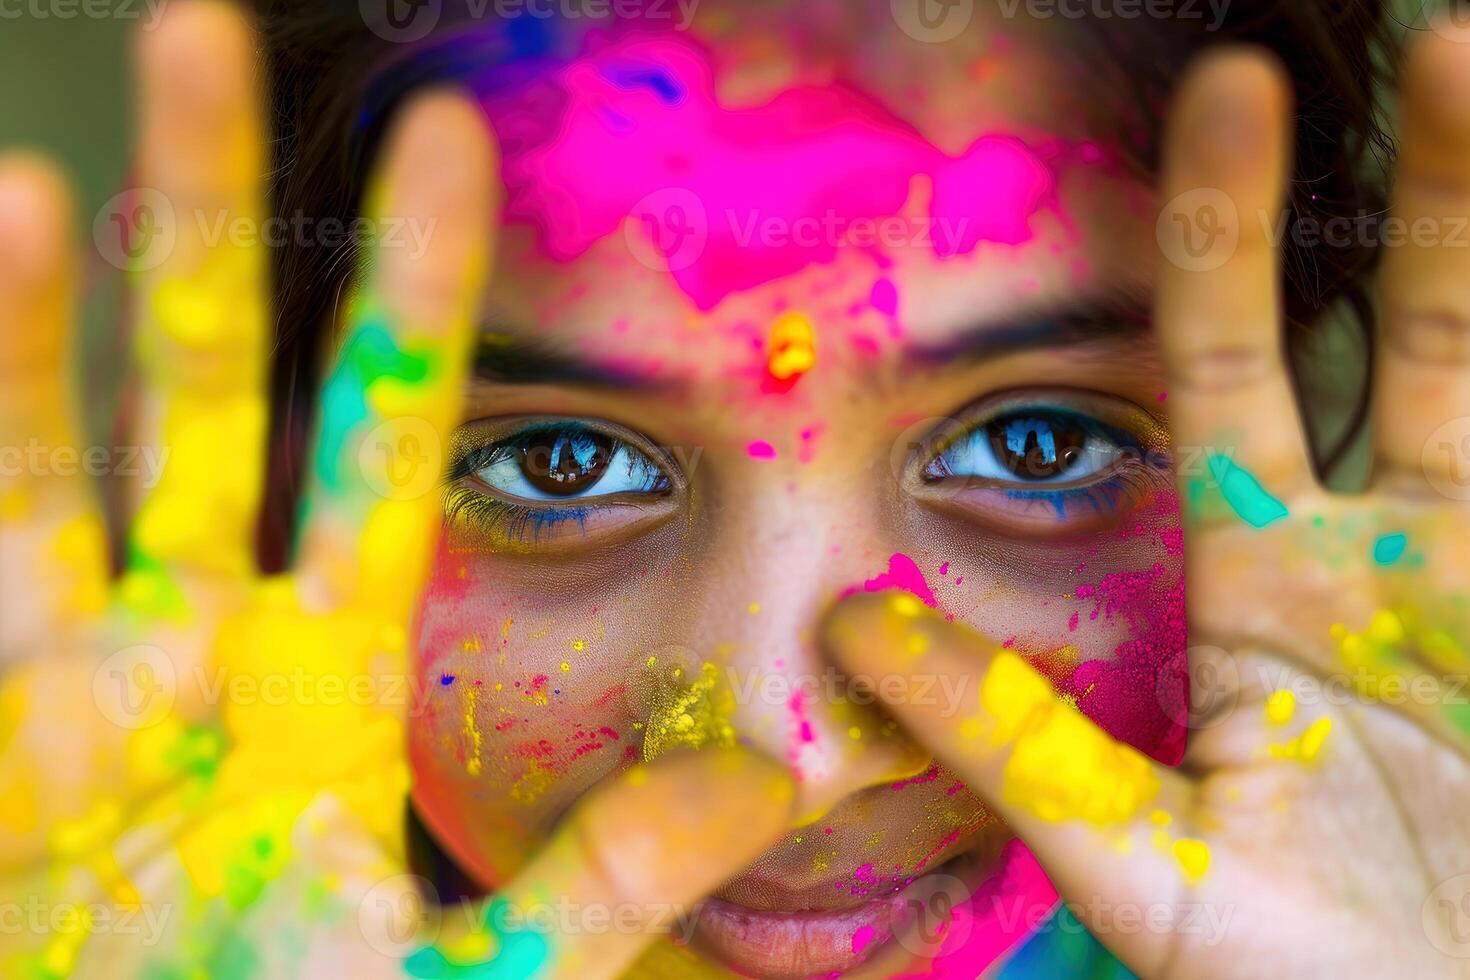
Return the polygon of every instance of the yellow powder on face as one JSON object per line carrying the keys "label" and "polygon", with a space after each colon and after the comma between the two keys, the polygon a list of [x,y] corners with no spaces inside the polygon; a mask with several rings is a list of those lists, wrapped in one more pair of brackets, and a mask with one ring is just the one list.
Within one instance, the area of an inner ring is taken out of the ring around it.
{"label": "yellow powder on face", "polygon": [[733,746],[735,742],[734,730],[728,719],[734,711],[734,697],[720,682],[719,671],[713,663],[706,662],[701,666],[698,677],[685,686],[659,698],[645,726],[643,756],[645,760],[651,760],[680,745],[696,748],[710,746]]}
{"label": "yellow powder on face", "polygon": [[462,686],[464,706],[464,732],[468,745],[468,758],[466,764],[466,770],[469,775],[479,775],[482,769],[481,752],[483,738],[477,724],[476,711],[478,703],[478,688],[471,684],[466,684]]}
{"label": "yellow powder on face", "polygon": [[1054,822],[1076,819],[1103,826],[1128,821],[1157,796],[1160,786],[1148,760],[1134,749],[1111,739],[1083,716],[1060,701],[1045,679],[1020,657],[1006,650],[997,654],[981,688],[982,704],[993,721],[991,735],[995,744],[1012,748],[1005,766],[1003,791],[1008,801],[1021,806],[1042,819]]}

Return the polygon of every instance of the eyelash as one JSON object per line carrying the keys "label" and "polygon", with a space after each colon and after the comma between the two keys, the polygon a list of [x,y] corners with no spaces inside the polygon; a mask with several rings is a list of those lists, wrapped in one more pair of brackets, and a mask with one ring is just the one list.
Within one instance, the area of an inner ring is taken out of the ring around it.
{"label": "eyelash", "polygon": [[[573,503],[570,497],[565,503],[527,502],[512,500],[466,485],[466,481],[485,469],[512,459],[537,436],[577,430],[611,439],[623,451],[631,452],[663,472],[665,465],[658,462],[657,454],[639,447],[631,440],[608,429],[577,418],[528,420],[497,438],[476,441],[467,433],[461,434],[451,452],[451,464],[445,491],[444,512],[449,522],[473,527],[509,544],[533,545],[547,532],[574,521],[582,534],[586,535],[588,518],[608,504],[592,505]],[[664,493],[673,484],[664,471],[664,486],[656,492]]]}
{"label": "eyelash", "polygon": [[[1028,518],[1039,512],[1057,525],[1083,513],[1100,516],[1113,515],[1139,503],[1168,486],[1173,478],[1167,440],[1160,424],[1148,413],[1119,399],[1087,393],[1060,391],[1053,393],[1036,393],[983,402],[958,422],[961,432],[941,438],[925,451],[922,484],[944,493],[953,493],[956,482],[962,489],[978,489],[988,503],[980,509],[989,509],[998,500],[1011,503],[1017,517]],[[1084,431],[1088,438],[1101,437],[1113,445],[1106,451],[1115,460],[1089,482],[1068,486],[1066,480],[998,481],[968,476],[934,478],[929,471],[953,448],[971,439],[984,439],[988,425],[1009,420],[1034,421],[1062,421]],[[1091,411],[1077,407],[1078,403],[1104,402],[1108,407],[1098,409],[1099,414],[1120,414],[1130,418],[1131,425],[1110,425]]]}
{"label": "eyelash", "polygon": [[545,531],[570,522],[576,522],[582,534],[586,534],[586,521],[592,509],[584,506],[537,507],[518,504],[455,483],[447,488],[445,510],[447,521],[468,523],[504,540],[533,544]]}
{"label": "eyelash", "polygon": [[[445,493],[445,514],[448,521],[478,529],[509,545],[532,546],[546,533],[573,522],[585,537],[589,519],[613,503],[539,502],[511,500],[467,483],[483,469],[506,461],[538,435],[578,430],[597,433],[647,460],[666,475],[666,483],[657,493],[649,491],[642,496],[663,495],[676,482],[668,474],[669,462],[613,428],[577,418],[528,420],[491,438],[463,432],[456,441]],[[1059,523],[1080,508],[1096,514],[1114,513],[1158,488],[1158,482],[1141,466],[1114,466],[1088,484],[1067,487],[1066,480],[999,483],[972,476],[931,478],[928,471],[965,440],[984,440],[989,425],[1006,419],[1064,421],[1087,434],[1107,439],[1119,454],[1143,452],[1149,441],[1062,402],[1064,394],[1051,401],[1039,396],[1016,398],[974,413],[958,423],[963,429],[924,449],[922,482],[933,486],[948,481],[976,481],[983,489],[1025,509],[1041,508]]]}

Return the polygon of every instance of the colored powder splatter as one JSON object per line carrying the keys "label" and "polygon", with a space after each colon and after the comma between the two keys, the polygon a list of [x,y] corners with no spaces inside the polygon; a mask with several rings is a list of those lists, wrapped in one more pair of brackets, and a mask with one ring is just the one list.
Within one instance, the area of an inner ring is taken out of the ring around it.
{"label": "colored powder splatter", "polygon": [[1058,896],[1036,859],[1020,840],[1012,840],[1002,850],[995,873],[980,886],[969,900],[955,905],[940,928],[925,924],[926,934],[943,936],[937,951],[920,972],[898,974],[900,980],[967,980],[986,975],[992,966],[1033,932],[1056,904]]}
{"label": "colored powder splatter", "polygon": [[815,332],[811,322],[803,313],[787,312],[778,317],[772,325],[767,343],[767,371],[772,379],[782,382],[792,382],[812,369],[816,362]]}
{"label": "colored powder splatter", "polygon": [[[436,369],[432,354],[401,351],[387,325],[385,311],[365,309],[360,313],[366,320],[355,329],[334,372],[323,387],[322,428],[317,449],[316,472],[325,487],[336,489],[358,472],[355,456],[346,452],[351,433],[372,417],[371,408],[378,402],[391,402],[404,386],[420,385],[431,379]],[[382,410],[392,405],[377,406],[382,414],[390,414]],[[373,316],[384,320],[376,323]]]}
{"label": "colored powder splatter", "polygon": [[769,442],[762,440],[750,441],[746,448],[748,456],[753,459],[766,460],[776,459],[777,453],[775,447]]}
{"label": "colored powder splatter", "polygon": [[1266,718],[1271,725],[1282,726],[1290,722],[1295,713],[1296,701],[1294,693],[1287,688],[1273,692],[1268,698],[1265,707]]}
{"label": "colored powder splatter", "polygon": [[861,955],[873,942],[875,935],[875,928],[871,925],[864,925],[857,929],[852,936],[851,945],[852,952],[857,955]]}
{"label": "colored powder splatter", "polygon": [[1310,762],[1317,758],[1332,728],[1331,718],[1322,717],[1315,720],[1300,736],[1283,744],[1274,744],[1269,746],[1270,755],[1274,758],[1296,760],[1303,762]]}
{"label": "colored powder splatter", "polygon": [[1057,822],[1076,819],[1103,826],[1125,822],[1156,797],[1160,785],[1146,757],[1108,737],[1058,697],[1047,680],[1018,655],[1002,650],[994,658],[981,687],[981,702],[993,724],[990,737],[994,744],[1010,747],[1011,753],[1005,764],[1003,790],[1008,801],[1021,806],[1042,819]]}
{"label": "colored powder splatter", "polygon": [[877,310],[887,316],[896,316],[899,300],[896,286],[892,280],[885,277],[875,281],[872,287],[870,295],[870,304]]}
{"label": "colored powder splatter", "polygon": [[735,744],[735,732],[729,720],[734,710],[734,697],[720,681],[719,671],[713,663],[705,662],[700,669],[699,676],[685,687],[657,697],[655,706],[644,726],[643,759],[651,760],[678,746],[697,748],[708,746],[731,746]]}
{"label": "colored powder splatter", "polygon": [[[894,589],[912,594],[930,608],[937,608],[937,599],[917,565],[910,557],[902,553],[895,553],[889,557],[887,570],[865,581],[862,590],[870,593]],[[850,594],[856,589],[849,589],[843,595]]]}
{"label": "colored powder splatter", "polygon": [[1188,838],[1182,838],[1173,842],[1172,853],[1186,880],[1191,884],[1195,884],[1203,878],[1211,863],[1211,851],[1208,845],[1201,841]]}
{"label": "colored powder splatter", "polygon": [[[757,107],[729,109],[718,104],[709,55],[689,37],[643,37],[617,39],[561,68],[546,89],[486,97],[485,106],[505,147],[506,219],[532,224],[547,255],[558,261],[572,260],[632,219],[633,229],[663,255],[676,282],[700,310],[710,310],[725,297],[833,260],[851,224],[900,214],[909,197],[911,181],[922,174],[932,180],[933,249],[941,257],[970,253],[982,241],[1013,245],[1031,241],[1030,219],[1054,195],[1055,175],[1024,142],[1007,135],[983,135],[956,158],[938,149],[876,101],[849,86],[804,86],[790,89]],[[621,84],[617,77],[629,71],[656,73],[672,85],[667,91]],[[844,179],[833,180],[833,162],[841,160]]]}
{"label": "colored powder splatter", "polygon": [[468,962],[446,954],[446,950],[432,945],[417,950],[405,959],[402,968],[408,977],[418,978],[473,977],[489,980],[539,976],[552,956],[547,934],[534,928],[508,929],[502,924],[517,918],[503,899],[496,899],[489,903],[476,931],[486,936],[485,948],[494,952],[491,958],[482,962]]}
{"label": "colored powder splatter", "polygon": [[1377,564],[1385,566],[1391,565],[1399,561],[1405,552],[1407,545],[1407,535],[1403,533],[1394,533],[1381,536],[1375,541],[1373,549],[1373,558]]}
{"label": "colored powder splatter", "polygon": [[1116,646],[1110,659],[1089,659],[1077,665],[1070,676],[1058,675],[1058,692],[1075,700],[1080,709],[1108,732],[1169,766],[1179,763],[1185,749],[1189,704],[1188,636],[1184,580],[1159,562],[1145,570],[1111,573],[1095,583],[1077,586],[1076,598],[1093,601],[1089,620],[1120,618],[1126,625],[1129,636]]}
{"label": "colored powder splatter", "polygon": [[1247,523],[1256,528],[1263,528],[1288,516],[1289,512],[1286,506],[1262,487],[1255,477],[1227,457],[1213,453],[1208,459],[1208,467],[1212,477],[1218,485],[1224,498],[1234,512]]}
{"label": "colored powder splatter", "polygon": [[466,772],[472,776],[480,774],[482,768],[481,753],[484,738],[478,727],[477,712],[479,693],[479,688],[473,685],[467,685],[462,688],[464,733],[468,746],[466,765]]}

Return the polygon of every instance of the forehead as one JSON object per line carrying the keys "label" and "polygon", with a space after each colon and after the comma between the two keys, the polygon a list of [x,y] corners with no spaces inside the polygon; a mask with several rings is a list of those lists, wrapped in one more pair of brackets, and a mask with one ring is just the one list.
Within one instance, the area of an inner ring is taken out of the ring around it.
{"label": "forehead", "polygon": [[817,346],[877,354],[901,346],[939,347],[986,324],[1009,325],[1040,312],[1146,290],[1151,274],[1153,195],[1125,166],[1126,152],[1079,98],[1084,72],[1054,35],[1008,22],[976,23],[958,38],[937,45],[913,38],[890,20],[866,30],[811,30],[810,15],[756,6],[739,21],[703,10],[689,31],[589,32],[570,58],[540,73],[533,84],[484,97],[502,147],[506,201],[501,244],[488,304],[494,329],[546,339],[582,356],[697,379],[730,361],[766,355],[799,325]]}

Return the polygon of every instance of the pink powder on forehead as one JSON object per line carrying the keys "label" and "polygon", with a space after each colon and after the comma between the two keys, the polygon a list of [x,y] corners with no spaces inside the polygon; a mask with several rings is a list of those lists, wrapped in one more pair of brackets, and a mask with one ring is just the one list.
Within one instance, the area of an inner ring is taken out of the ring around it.
{"label": "pink powder on forehead", "polygon": [[503,174],[509,191],[506,219],[534,225],[543,251],[558,262],[574,259],[633,219],[629,234],[667,259],[671,275],[701,310],[714,307],[724,296],[799,272],[813,263],[830,262],[854,221],[893,217],[905,205],[913,178],[926,175],[934,182],[927,239],[906,236],[907,246],[925,240],[941,258],[970,252],[982,241],[1015,245],[1031,240],[1030,218],[1054,194],[1054,173],[1023,141],[1008,135],[982,135],[957,157],[943,152],[877,102],[845,84],[790,88],[763,105],[729,110],[718,103],[707,54],[687,37],[616,39],[568,64],[543,90],[488,97],[485,103],[505,150]]}

